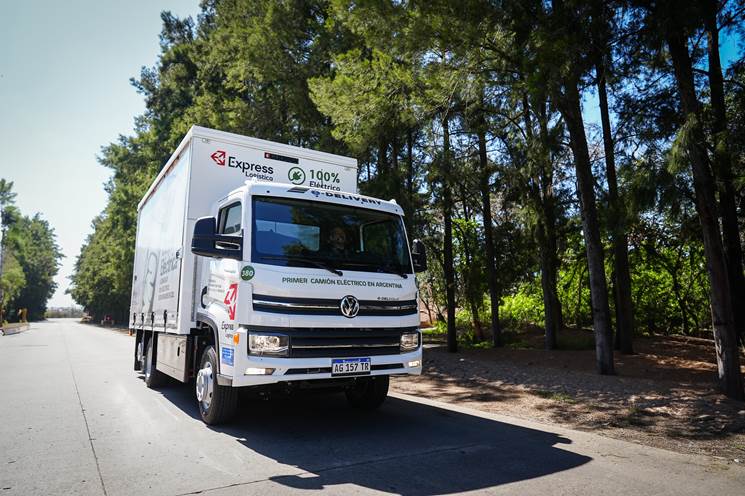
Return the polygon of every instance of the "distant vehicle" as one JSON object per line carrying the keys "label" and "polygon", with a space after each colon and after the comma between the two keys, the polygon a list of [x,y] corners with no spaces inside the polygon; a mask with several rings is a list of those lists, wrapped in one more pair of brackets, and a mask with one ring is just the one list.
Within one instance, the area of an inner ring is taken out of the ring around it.
{"label": "distant vehicle", "polygon": [[86,323],[90,322],[93,320],[91,315],[87,314],[84,314],[81,318],[81,322]]}
{"label": "distant vehicle", "polygon": [[426,269],[425,247],[415,239],[410,253],[403,221],[403,210],[395,203],[357,194],[357,165],[354,159],[193,126],[139,203],[129,328],[136,333],[134,367],[143,372],[148,387],[156,387],[166,374],[184,383],[196,378],[196,395],[202,419],[210,425],[226,421],[236,410],[238,386],[257,389],[332,388],[344,389],[351,406],[369,409],[379,406],[387,396],[390,375],[421,374],[422,359],[417,290],[414,273]]}
{"label": "distant vehicle", "polygon": [[110,315],[106,315],[101,321],[101,325],[104,326],[112,326],[114,325],[114,321],[112,316]]}

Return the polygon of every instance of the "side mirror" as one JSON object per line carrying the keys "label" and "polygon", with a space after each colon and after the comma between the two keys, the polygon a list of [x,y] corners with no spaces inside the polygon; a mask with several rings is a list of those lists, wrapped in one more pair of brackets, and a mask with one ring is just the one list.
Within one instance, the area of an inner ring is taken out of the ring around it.
{"label": "side mirror", "polygon": [[423,243],[420,240],[416,239],[412,243],[412,248],[411,252],[413,264],[414,272],[417,273],[422,272],[427,270],[426,249]]}
{"label": "side mirror", "polygon": [[193,254],[203,256],[215,258],[227,258],[239,260],[243,260],[243,237],[239,236],[225,235],[217,234],[216,221],[215,217],[204,217],[197,220],[194,227],[191,249]]}

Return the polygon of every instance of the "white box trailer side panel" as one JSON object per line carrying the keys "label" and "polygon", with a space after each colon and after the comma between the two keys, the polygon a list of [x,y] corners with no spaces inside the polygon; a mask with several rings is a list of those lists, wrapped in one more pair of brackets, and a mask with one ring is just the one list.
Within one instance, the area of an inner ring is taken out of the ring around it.
{"label": "white box trailer side panel", "polygon": [[178,159],[174,161],[155,189],[142,206],[138,215],[138,222],[130,315],[130,326],[159,329],[174,330],[178,328],[179,297],[184,249],[184,234],[187,193],[189,184],[190,154],[187,146]]}

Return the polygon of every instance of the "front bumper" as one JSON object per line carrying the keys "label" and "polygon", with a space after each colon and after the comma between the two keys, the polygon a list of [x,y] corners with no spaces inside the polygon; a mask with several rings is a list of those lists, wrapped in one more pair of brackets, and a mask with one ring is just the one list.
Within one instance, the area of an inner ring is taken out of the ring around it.
{"label": "front bumper", "polygon": [[[348,376],[331,376],[331,362],[334,357],[322,358],[277,358],[273,357],[245,355],[240,360],[236,360],[232,377],[223,374],[220,382],[224,384],[230,383],[236,387],[272,384],[283,382],[350,377]],[[393,355],[370,356],[372,376],[389,375],[420,375],[422,371],[422,351],[421,346],[417,350],[410,352]],[[275,369],[271,375],[262,375],[246,374],[246,369],[268,369]],[[412,362],[420,365],[411,366]]]}

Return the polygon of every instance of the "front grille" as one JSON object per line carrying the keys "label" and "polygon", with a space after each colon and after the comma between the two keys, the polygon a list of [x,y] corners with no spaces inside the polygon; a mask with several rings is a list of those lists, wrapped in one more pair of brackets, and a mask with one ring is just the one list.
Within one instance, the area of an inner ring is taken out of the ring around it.
{"label": "front grille", "polygon": [[331,373],[331,367],[326,367],[324,368],[295,368],[287,370],[284,375],[295,375],[314,374],[327,373]]}
{"label": "front grille", "polygon": [[[304,315],[330,315],[341,316],[340,299],[295,298],[253,294],[253,310],[274,313]],[[388,301],[366,300],[360,300],[358,316],[399,316],[417,314],[417,300]]]}
{"label": "front grille", "polygon": [[400,353],[400,343],[401,329],[317,329],[293,332],[290,336],[290,356],[298,358],[325,357],[339,358],[361,356],[388,355]]}
{"label": "front grille", "polygon": [[323,357],[334,358],[361,357],[400,354],[400,341],[402,333],[417,332],[417,327],[393,328],[298,328],[252,327],[248,331],[279,333],[289,335],[289,345],[288,356],[294,358],[314,358]]}

